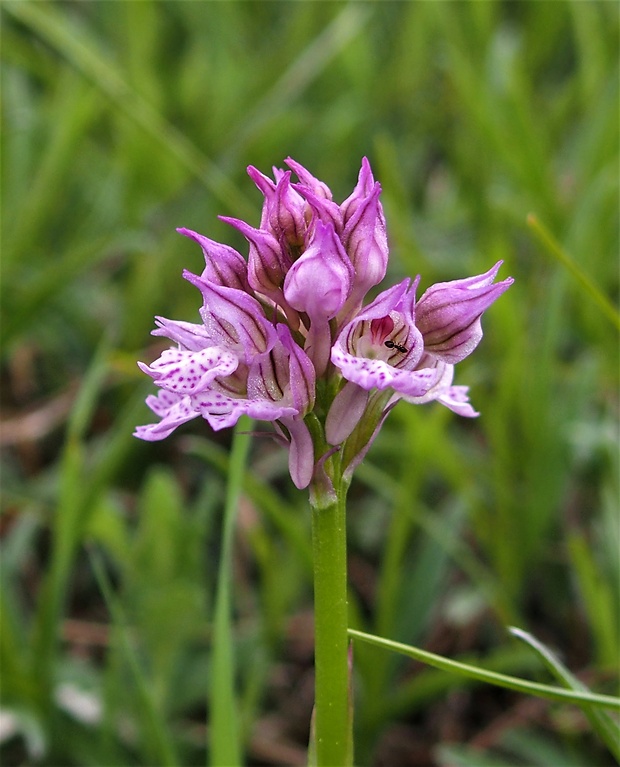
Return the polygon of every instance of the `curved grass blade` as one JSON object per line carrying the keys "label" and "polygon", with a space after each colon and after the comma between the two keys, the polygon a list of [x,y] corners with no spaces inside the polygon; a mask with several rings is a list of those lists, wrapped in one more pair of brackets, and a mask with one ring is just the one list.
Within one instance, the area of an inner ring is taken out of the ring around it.
{"label": "curved grass blade", "polygon": [[[569,690],[580,693],[589,693],[589,691],[581,681],[575,677],[547,647],[529,633],[518,628],[510,627],[509,631],[511,635],[527,644],[540,658],[549,671]],[[592,701],[586,699],[574,700],[580,707],[595,731],[616,759],[620,762],[620,728],[607,713],[592,705]]]}
{"label": "curved grass blade", "polygon": [[421,649],[368,634],[350,628],[347,633],[353,638],[402,654],[419,661],[443,670],[463,675],[476,680],[513,690],[519,692],[562,702],[571,703],[578,705],[586,704],[620,710],[620,698],[583,691],[568,690],[537,683],[490,671],[449,659]]}
{"label": "curved grass blade", "polygon": [[242,417],[235,428],[230,459],[221,545],[221,557],[219,566],[213,628],[212,676],[209,687],[210,724],[209,729],[209,764],[213,767],[235,767],[242,764],[241,733],[238,708],[234,686],[235,678],[235,665],[233,649],[231,584],[232,578],[233,536],[239,498],[242,490],[251,436],[245,432],[251,431],[251,423],[247,417]]}
{"label": "curved grass blade", "polygon": [[99,553],[90,545],[88,549],[92,569],[118,633],[123,652],[136,682],[138,697],[142,714],[148,746],[151,756],[156,758],[163,767],[175,767],[179,764],[170,738],[163,721],[156,707],[146,679],[129,636],[126,621],[120,604],[113,592],[113,588],[109,580]]}

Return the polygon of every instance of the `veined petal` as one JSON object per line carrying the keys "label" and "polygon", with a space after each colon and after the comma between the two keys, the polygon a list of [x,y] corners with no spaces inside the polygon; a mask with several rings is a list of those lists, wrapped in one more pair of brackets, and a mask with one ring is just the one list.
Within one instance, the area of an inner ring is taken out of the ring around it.
{"label": "veined petal", "polygon": [[314,471],[314,448],[312,438],[307,426],[302,419],[285,417],[279,419],[289,432],[290,443],[289,450],[289,471],[293,482],[298,489],[304,489],[310,484]]}
{"label": "veined petal", "polygon": [[157,328],[152,331],[152,335],[165,337],[179,344],[181,348],[191,351],[198,351],[203,349],[208,346],[213,346],[215,342],[203,324],[196,324],[182,321],[170,320],[159,316],[155,318]]}
{"label": "veined petal", "polygon": [[454,364],[462,360],[474,350],[482,338],[481,315],[513,282],[511,277],[493,285],[493,280],[503,262],[499,261],[487,273],[470,278],[432,285],[418,301],[416,309],[416,323],[423,336],[425,351],[448,363]]}
{"label": "veined petal", "polygon": [[272,325],[268,322],[258,301],[244,291],[210,283],[186,271],[183,275],[203,293],[204,303],[201,314],[208,333],[219,345],[231,350],[248,363],[257,355],[270,350],[276,341],[276,334]]}
{"label": "veined petal", "polygon": [[201,276],[204,279],[216,284],[247,291],[249,287],[247,276],[247,264],[243,256],[233,248],[217,242],[186,228],[178,228],[177,232],[195,241],[201,246],[205,260],[205,268]]}
{"label": "veined petal", "polygon": [[[412,280],[408,278],[382,292],[369,304],[356,315],[351,325],[360,321],[376,319],[389,315],[391,311],[396,310],[400,305],[406,295]],[[414,289],[417,284],[417,280],[413,287]],[[413,295],[414,290],[410,291]]]}

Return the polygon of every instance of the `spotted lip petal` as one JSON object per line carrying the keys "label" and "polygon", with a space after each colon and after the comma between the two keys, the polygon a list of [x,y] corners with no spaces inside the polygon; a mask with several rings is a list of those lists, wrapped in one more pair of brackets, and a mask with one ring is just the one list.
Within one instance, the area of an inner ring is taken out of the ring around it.
{"label": "spotted lip petal", "polygon": [[454,374],[454,365],[438,360],[430,360],[426,357],[424,361],[429,361],[436,371],[437,375],[435,383],[421,396],[404,395],[403,399],[412,404],[424,404],[436,400],[458,414],[464,417],[476,417],[480,414],[472,408],[469,402],[467,386],[453,386],[452,382]]}
{"label": "spotted lip petal", "polygon": [[147,441],[158,441],[167,437],[179,426],[197,417],[199,414],[192,406],[190,397],[173,393],[162,389],[155,395],[149,395],[146,399],[147,406],[161,419],[158,423],[145,425],[136,427],[134,436]]}
{"label": "spotted lip petal", "polygon": [[138,363],[141,370],[151,376],[158,386],[172,392],[191,395],[207,390],[217,376],[226,377],[232,375],[238,367],[239,361],[235,355],[225,349],[216,346],[212,346],[198,351],[190,351],[182,349],[170,349],[163,351],[159,359],[149,366],[142,363]]}
{"label": "spotted lip petal", "polygon": [[369,391],[375,388],[381,390],[390,388],[402,395],[422,397],[437,380],[437,370],[430,368],[415,371],[398,369],[383,360],[358,357],[343,352],[334,346],[331,356],[332,361],[340,370],[344,378]]}
{"label": "spotted lip petal", "polygon": [[201,415],[215,431],[234,426],[242,415],[247,415],[254,420],[273,421],[285,417],[294,417],[298,411],[287,403],[284,404],[267,400],[234,398],[217,391],[208,391],[202,395],[198,395],[191,398],[191,404],[197,415]]}

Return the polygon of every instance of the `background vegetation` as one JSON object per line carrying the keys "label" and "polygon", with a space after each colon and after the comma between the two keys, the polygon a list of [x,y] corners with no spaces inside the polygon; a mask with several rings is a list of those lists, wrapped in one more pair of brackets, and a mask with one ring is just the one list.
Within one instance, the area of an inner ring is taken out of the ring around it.
{"label": "background vegetation", "polygon": [[[200,297],[179,275],[201,269],[201,253],[174,228],[186,226],[244,249],[246,244],[215,217],[220,213],[259,222],[260,196],[244,172],[249,162],[266,171],[290,154],[330,185],[338,201],[349,194],[364,154],[381,182],[392,251],[389,279],[421,273],[423,286],[484,271],[501,257],[516,283],[486,315],[484,342],[474,356],[459,366],[457,383],[468,383],[481,419],[467,423],[436,405],[396,408],[361,469],[350,493],[350,583],[355,627],[508,673],[550,681],[536,657],[506,633],[508,624],[527,629],[561,653],[566,664],[594,690],[613,693],[619,667],[618,348],[616,330],[598,305],[525,223],[532,211],[611,301],[618,293],[618,4],[611,2],[40,2],[2,3],[2,425],[2,760],[5,765],[195,765],[204,763],[208,739],[211,631],[231,435],[193,422],[159,445],[133,439],[133,425],[150,420],[143,399],[149,388],[134,361],[155,359],[158,346],[149,335],[156,314],[195,322]],[[308,507],[287,476],[285,455],[272,441],[256,438],[250,455],[234,540],[234,648],[246,762],[253,765],[303,765],[312,700],[312,637]],[[368,646],[356,645],[357,762],[363,765],[609,765],[612,760],[577,709],[472,684]]]}

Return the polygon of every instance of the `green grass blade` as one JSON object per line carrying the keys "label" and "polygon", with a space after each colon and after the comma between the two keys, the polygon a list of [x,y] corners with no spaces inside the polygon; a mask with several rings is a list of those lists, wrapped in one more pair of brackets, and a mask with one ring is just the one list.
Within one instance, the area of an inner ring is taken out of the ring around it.
{"label": "green grass blade", "polygon": [[[259,508],[261,513],[278,529],[303,563],[308,574],[312,575],[312,551],[307,531],[301,527],[294,509],[265,481],[259,478],[252,472],[246,471],[243,480],[243,490]],[[189,454],[194,454],[219,470],[224,476],[228,476],[230,469],[230,458],[225,450],[210,440],[188,437],[186,441],[186,449]]]}
{"label": "green grass blade", "polygon": [[587,689],[560,661],[546,646],[529,633],[512,626],[509,630],[511,634],[525,643],[536,652],[550,672],[568,689],[581,695],[573,702],[580,706],[591,725],[616,759],[620,762],[620,728],[606,712],[594,707],[593,702],[587,698],[581,697],[583,693],[590,695]]}
{"label": "green grass blade", "polygon": [[617,665],[620,645],[620,639],[617,608],[618,600],[613,587],[613,580],[606,578],[595,557],[595,553],[591,545],[583,536],[576,533],[569,533],[567,546],[574,569],[575,575],[583,600],[583,605],[597,648],[597,660],[600,665],[610,667]]}
{"label": "green grass blade", "polygon": [[35,678],[39,681],[40,704],[46,715],[50,714],[52,687],[53,667],[59,631],[58,624],[61,618],[71,567],[82,529],[85,500],[91,486],[83,482],[87,471],[85,463],[86,457],[82,438],[91,418],[108,370],[109,341],[105,338],[101,343],[79,392],[67,428],[67,438],[61,461],[59,499],[53,522],[53,550],[51,562],[42,590],[38,608],[33,646]]}
{"label": "green grass blade", "polygon": [[260,135],[265,126],[279,116],[285,115],[287,110],[292,108],[292,102],[299,98],[300,94],[327,68],[333,60],[361,30],[370,17],[370,9],[356,4],[347,4],[341,12],[301,53],[259,102],[254,110],[250,111],[237,133],[230,138],[229,145],[233,148],[225,158],[225,165],[231,164],[233,153],[236,157],[243,148]]}
{"label": "green grass blade", "polygon": [[397,653],[403,654],[413,659],[446,671],[463,675],[473,679],[527,694],[531,694],[548,699],[580,705],[583,703],[620,710],[620,698],[587,692],[561,689],[482,669],[456,661],[407,645],[355,630],[349,629],[348,633],[353,639],[357,639]]}
{"label": "green grass blade", "polygon": [[73,66],[92,82],[124,113],[147,133],[157,140],[165,152],[170,153],[218,199],[237,214],[251,219],[254,214],[254,207],[247,198],[230,180],[201,150],[135,91],[121,73],[101,52],[95,40],[89,38],[87,29],[79,28],[70,22],[66,14],[62,14],[48,4],[28,3],[6,3],[3,8],[63,55]]}
{"label": "green grass blade", "polygon": [[99,553],[94,548],[89,547],[90,560],[95,577],[118,632],[122,650],[135,680],[143,719],[145,726],[146,751],[164,767],[175,767],[179,764],[172,742],[165,725],[154,703],[153,696],[147,679],[140,666],[136,651],[130,640],[126,620],[121,606],[114,594]]}
{"label": "green grass blade", "polygon": [[220,562],[218,574],[213,631],[212,676],[209,687],[209,702],[210,718],[209,737],[210,741],[209,764],[213,767],[236,767],[242,764],[241,731],[234,684],[235,680],[235,664],[233,651],[231,582],[232,578],[233,536],[239,498],[241,493],[251,437],[247,432],[252,428],[248,418],[241,418],[236,427],[232,447],[223,525]]}
{"label": "green grass blade", "polygon": [[599,308],[612,323],[620,330],[620,314],[600,289],[561,246],[549,231],[534,214],[530,213],[527,217],[527,223],[543,246],[567,269],[591,297]]}

